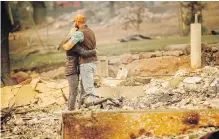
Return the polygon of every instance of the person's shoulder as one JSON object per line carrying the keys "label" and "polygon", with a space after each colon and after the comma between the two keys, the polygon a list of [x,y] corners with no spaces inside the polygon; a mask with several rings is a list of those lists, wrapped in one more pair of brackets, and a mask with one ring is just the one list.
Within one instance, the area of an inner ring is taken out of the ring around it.
{"label": "person's shoulder", "polygon": [[79,36],[83,36],[83,32],[81,31],[76,31],[74,34],[74,36],[78,37]]}
{"label": "person's shoulder", "polygon": [[87,25],[79,30],[86,36],[89,34],[93,34],[94,36],[94,31],[89,27]]}
{"label": "person's shoulder", "polygon": [[87,32],[94,33],[94,32],[91,28],[87,27],[85,30],[85,32]]}
{"label": "person's shoulder", "polygon": [[83,34],[83,32],[79,30],[74,33],[76,34]]}

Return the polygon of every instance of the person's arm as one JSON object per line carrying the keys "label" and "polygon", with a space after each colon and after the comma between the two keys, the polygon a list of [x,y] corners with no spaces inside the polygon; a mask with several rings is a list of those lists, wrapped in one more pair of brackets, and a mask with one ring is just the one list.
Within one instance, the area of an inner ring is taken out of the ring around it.
{"label": "person's arm", "polygon": [[97,50],[95,49],[90,50],[86,50],[80,46],[78,45],[80,44],[76,44],[73,49],[73,51],[77,53],[82,57],[87,58],[85,57],[95,56],[97,54]]}
{"label": "person's arm", "polygon": [[64,50],[69,50],[75,46],[75,44],[79,43],[77,42],[82,42],[84,40],[84,36],[82,32],[80,31],[76,31],[72,37],[67,41],[68,42],[63,45]]}

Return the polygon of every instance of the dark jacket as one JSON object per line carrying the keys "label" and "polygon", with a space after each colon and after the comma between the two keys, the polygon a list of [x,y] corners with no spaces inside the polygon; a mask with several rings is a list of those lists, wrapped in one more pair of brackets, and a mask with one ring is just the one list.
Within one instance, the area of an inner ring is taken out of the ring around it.
{"label": "dark jacket", "polygon": [[66,52],[67,59],[66,61],[66,65],[65,74],[66,76],[74,74],[79,74],[79,56],[85,58],[89,57],[94,56],[96,55],[96,51],[95,49],[91,50],[86,50],[82,48],[82,47],[78,45],[80,44],[76,44],[73,48],[67,51]]}
{"label": "dark jacket", "polygon": [[[80,43],[80,46],[86,50],[91,50],[96,49],[96,41],[94,32],[89,28],[87,27],[89,26],[85,25],[83,26],[81,27],[83,28],[78,29],[83,33],[84,37],[84,41]],[[97,56],[95,55],[97,54],[93,55],[89,57],[80,57],[80,64],[82,64],[92,62],[97,61]]]}

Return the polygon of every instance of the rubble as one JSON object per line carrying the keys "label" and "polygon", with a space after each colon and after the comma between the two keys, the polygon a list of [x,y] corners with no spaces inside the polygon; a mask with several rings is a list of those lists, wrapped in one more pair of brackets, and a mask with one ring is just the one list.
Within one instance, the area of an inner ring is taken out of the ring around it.
{"label": "rubble", "polygon": [[174,73],[180,69],[189,67],[189,61],[190,61],[188,56],[182,56],[178,57],[172,56],[164,56],[162,57],[152,57],[154,58],[136,60],[131,63],[127,64],[126,67],[129,71],[128,76],[147,76],[159,74],[161,75],[161,74],[165,75]]}
{"label": "rubble", "polygon": [[61,112],[66,109],[66,96],[68,96],[68,85],[67,80],[46,80],[42,78],[38,77],[33,79],[29,84],[25,85],[6,86],[1,89],[1,134],[2,132],[1,138],[17,138],[15,139],[31,138],[35,139],[42,138],[48,138],[61,139],[61,122],[60,120]]}
{"label": "rubble", "polygon": [[152,78],[146,78],[134,77],[130,77],[125,80],[121,82],[120,82],[119,86],[140,86],[150,83],[151,79]]}
{"label": "rubble", "polygon": [[132,56],[134,60],[139,60],[140,58],[139,54],[133,54]]}
{"label": "rubble", "polygon": [[[219,73],[219,69],[215,67],[204,67],[206,68],[196,70],[191,74],[195,77],[187,77],[190,75],[185,74],[181,74],[181,77],[177,76],[173,76],[171,80],[167,81],[169,82],[167,86],[163,84],[168,82],[161,79],[152,79],[150,83],[145,88],[145,95],[141,96],[134,100],[125,100],[124,105],[126,107],[132,107],[135,109],[140,109],[175,108],[177,109],[182,108],[194,109],[199,108],[219,108],[219,105],[216,105],[218,101],[219,92],[218,91],[219,83],[218,85]],[[175,74],[179,76],[179,72]]]}
{"label": "rubble", "polygon": [[38,139],[41,138],[46,138],[61,139],[60,129],[61,129],[60,125],[61,125],[60,117],[61,113],[58,115],[54,113],[56,112],[52,109],[57,109],[64,110],[64,108],[57,105],[53,105],[45,108],[43,110],[39,110],[31,112],[29,112],[21,114],[14,114],[14,116],[8,121],[6,125],[4,123],[2,126],[1,133],[1,138],[5,139],[8,138],[14,139],[13,138],[19,139],[28,138]]}
{"label": "rubble", "polygon": [[[177,44],[173,45],[169,45],[164,48],[165,51],[143,52],[142,52],[138,54],[125,54],[121,56],[114,56],[108,57],[109,71],[109,76],[115,78],[119,70],[119,68],[123,67],[125,64],[125,68],[129,71],[128,73],[128,77],[135,76],[147,76],[157,74],[171,74],[183,68],[187,68],[190,67],[190,46],[187,44]],[[202,43],[202,65],[205,66],[214,66],[218,65],[219,61],[219,53],[218,49],[215,45]]]}
{"label": "rubble", "polygon": [[50,81],[46,81],[40,78],[35,78],[37,79],[33,79],[30,84],[24,85],[6,86],[2,88],[1,89],[1,102],[2,100],[1,107],[2,109],[9,107],[10,107],[14,102],[16,107],[23,106],[30,104],[36,103],[37,104],[40,106],[43,105],[45,106],[56,103],[64,104],[65,103],[57,98],[63,98],[61,88],[66,96],[67,94],[68,96],[68,82],[65,80]]}
{"label": "rubble", "polygon": [[28,79],[29,77],[28,73],[26,73],[22,71],[17,71],[19,72],[13,72],[11,73],[11,77],[14,81],[15,79],[15,82],[19,84],[20,83]]}
{"label": "rubble", "polygon": [[[82,110],[98,110],[102,109],[109,110],[133,110],[164,109],[207,109],[212,108],[219,109],[219,68],[207,66],[203,68],[195,70],[187,69],[178,70],[175,75],[161,78],[148,78],[136,77],[128,78],[125,80],[119,80],[114,83],[113,79],[103,79],[104,85],[109,87],[97,88],[97,95],[101,96],[102,101],[97,99],[98,103],[93,103],[97,106],[85,105],[89,108],[82,108]],[[68,85],[67,80],[46,80],[42,78],[35,78],[27,85],[8,86],[1,88],[2,102],[2,116],[6,111],[4,110],[9,110],[8,116],[10,117],[10,120],[3,121],[8,123],[6,124],[2,124],[2,138],[53,138],[57,139],[61,138],[60,130],[61,126],[60,121],[61,112],[66,109],[66,96],[68,96]],[[191,136],[204,135],[209,128],[204,128],[196,133],[186,134],[174,136],[171,137],[186,137]],[[12,102],[17,105],[12,106]],[[145,139],[150,137],[141,137]],[[113,83],[113,87],[109,85]],[[210,131],[215,131],[215,129]]]}
{"label": "rubble", "polygon": [[121,60],[122,64],[126,64],[131,63],[134,59],[131,54],[124,54],[126,55],[122,55]]}
{"label": "rubble", "polygon": [[157,52],[159,51],[155,52],[146,52],[142,53],[139,55],[139,59],[145,59],[154,57],[158,57],[162,56],[162,52]]}
{"label": "rubble", "polygon": [[115,79],[108,77],[110,78],[104,78],[102,81],[103,86],[114,87],[118,86],[120,84],[122,84],[120,83],[124,81],[123,80],[119,80]]}
{"label": "rubble", "polygon": [[31,85],[24,85],[20,88],[19,89],[19,90],[11,101],[13,101],[10,103],[15,103],[15,106],[22,106],[27,105],[33,103],[34,103],[36,94],[38,93],[32,89],[34,88],[31,87]]}
{"label": "rubble", "polygon": [[217,105],[219,97],[219,69],[215,67],[211,67],[207,66],[202,69],[193,70],[193,71],[185,69],[179,71],[171,77],[163,78],[153,78],[149,80],[144,80],[147,82],[140,83],[141,80],[136,80],[139,78],[128,78],[120,83],[118,86],[135,86],[144,85],[143,89],[145,92],[142,96],[142,94],[138,95],[135,92],[136,98],[132,97],[129,99],[127,92],[121,93],[124,98],[122,108],[114,107],[109,107],[109,110],[114,109],[112,110],[131,109],[189,109],[204,109],[213,108],[218,109],[219,105]]}
{"label": "rubble", "polygon": [[121,57],[119,56],[113,56],[108,58],[108,63],[109,65],[113,65],[117,66],[122,64],[121,61]]}
{"label": "rubble", "polygon": [[167,51],[163,52],[163,54],[161,55],[166,56],[174,56],[178,57],[185,54],[184,53],[184,52],[180,50],[177,50],[173,51]]}
{"label": "rubble", "polygon": [[189,78],[185,78],[183,81],[184,83],[193,84],[199,83],[201,81],[201,77],[187,77]]}
{"label": "rubble", "polygon": [[128,69],[123,66],[122,69],[121,67],[117,74],[116,79],[126,79],[128,74]]}

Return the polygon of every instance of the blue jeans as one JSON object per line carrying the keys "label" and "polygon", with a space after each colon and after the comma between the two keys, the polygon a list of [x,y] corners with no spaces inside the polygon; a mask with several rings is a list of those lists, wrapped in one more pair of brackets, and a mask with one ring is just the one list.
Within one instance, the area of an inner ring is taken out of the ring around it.
{"label": "blue jeans", "polygon": [[89,62],[91,63],[80,64],[80,73],[82,82],[81,83],[81,93],[82,97],[85,95],[91,94],[95,94],[94,80],[94,76],[96,72],[97,67],[97,63],[99,62]]}

